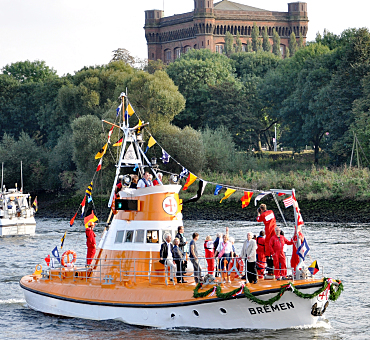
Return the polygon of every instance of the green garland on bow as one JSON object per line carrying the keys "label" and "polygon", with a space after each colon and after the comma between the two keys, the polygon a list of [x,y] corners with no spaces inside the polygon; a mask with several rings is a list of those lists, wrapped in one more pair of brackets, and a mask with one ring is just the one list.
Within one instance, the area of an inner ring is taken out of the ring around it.
{"label": "green garland on bow", "polygon": [[[311,294],[305,294],[296,289],[294,285],[290,282],[287,284],[281,286],[280,290],[276,296],[268,300],[263,300],[259,299],[253,295],[250,291],[247,286],[244,286],[244,295],[252,301],[261,305],[271,305],[280,299],[288,289],[290,290],[299,297],[306,299],[311,299],[317,296],[326,290],[329,283],[328,278],[324,278],[323,285],[320,289]],[[329,299],[333,301],[337,300],[341,294],[343,290],[343,285],[340,280],[336,280],[339,284],[337,289],[334,288],[334,285],[331,285]],[[221,293],[221,287],[217,285],[216,290],[216,297],[223,299],[228,299],[242,289],[241,287],[226,293]],[[202,298],[207,296],[214,290],[214,286],[208,290],[204,292],[199,292],[199,290],[202,286],[199,282],[193,292],[193,298]]]}

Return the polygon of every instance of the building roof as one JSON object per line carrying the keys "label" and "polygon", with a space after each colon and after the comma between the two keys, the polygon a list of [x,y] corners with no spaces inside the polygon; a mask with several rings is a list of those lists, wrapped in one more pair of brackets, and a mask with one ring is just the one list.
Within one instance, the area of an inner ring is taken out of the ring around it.
{"label": "building roof", "polygon": [[253,7],[247,5],[239,4],[231,1],[225,0],[223,0],[219,2],[214,4],[214,9],[217,10],[226,10],[239,11],[237,10],[244,11],[267,11],[265,10]]}

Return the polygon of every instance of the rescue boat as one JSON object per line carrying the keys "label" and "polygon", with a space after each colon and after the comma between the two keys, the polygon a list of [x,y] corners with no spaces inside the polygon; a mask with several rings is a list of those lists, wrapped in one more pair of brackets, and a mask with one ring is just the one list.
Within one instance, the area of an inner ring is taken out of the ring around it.
{"label": "rescue boat", "polygon": [[[181,185],[174,183],[135,189],[124,187],[119,192],[119,198],[115,199],[115,187],[123,166],[133,163],[125,153],[130,148],[135,150],[135,164],[140,168],[149,167],[156,178],[156,169],[143,152],[138,136],[137,127],[130,129],[125,121],[119,127],[123,132],[124,138],[111,194],[109,206],[113,204],[114,218],[102,235],[91,267],[77,261],[72,265],[44,269],[38,264],[34,273],[23,277],[20,282],[28,306],[37,311],[62,316],[98,320],[114,319],[133,325],[163,328],[241,329],[278,329],[301,326],[314,326],[325,311],[330,299],[335,300],[339,295],[342,287],[340,281],[312,275],[297,267],[288,280],[280,281],[273,278],[259,279],[258,284],[251,284],[242,279],[237,266],[227,269],[235,272],[230,282],[226,282],[220,277],[206,276],[199,284],[195,283],[190,265],[185,273],[186,283],[171,282],[167,268],[159,262],[160,247],[165,235],[170,234],[174,240],[178,227],[183,225],[182,214],[182,201],[179,197]],[[208,272],[203,258],[203,275]],[[293,189],[284,192],[293,193]]]}
{"label": "rescue boat", "polygon": [[35,216],[35,209],[32,207],[30,194],[23,193],[23,178],[22,181],[22,185],[19,190],[16,183],[15,188],[6,189],[5,185],[3,185],[3,163],[2,165],[2,181],[0,191],[0,237],[18,235],[30,235],[35,234],[36,225]]}

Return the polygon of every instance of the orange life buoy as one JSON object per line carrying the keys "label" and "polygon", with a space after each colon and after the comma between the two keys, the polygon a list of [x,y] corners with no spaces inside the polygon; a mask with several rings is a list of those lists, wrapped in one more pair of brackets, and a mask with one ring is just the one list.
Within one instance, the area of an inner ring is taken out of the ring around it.
{"label": "orange life buoy", "polygon": [[[243,276],[244,268],[244,262],[242,258],[238,257],[237,258],[237,267],[239,271],[239,274],[240,272]],[[236,276],[238,277],[237,273]]]}
{"label": "orange life buoy", "polygon": [[[76,252],[75,252],[72,250],[68,250],[62,254],[61,260],[61,264],[65,267],[67,266],[65,262],[65,256],[67,259],[67,263],[71,263],[74,264],[76,262],[77,258]],[[72,255],[73,257],[71,261],[70,262],[69,255]]]}

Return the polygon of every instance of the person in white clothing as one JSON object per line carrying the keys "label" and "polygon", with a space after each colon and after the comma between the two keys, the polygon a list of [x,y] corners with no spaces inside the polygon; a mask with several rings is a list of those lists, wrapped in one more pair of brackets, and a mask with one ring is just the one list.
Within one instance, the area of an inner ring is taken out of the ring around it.
{"label": "person in white clothing", "polygon": [[152,182],[150,180],[150,176],[149,172],[146,171],[144,174],[144,176],[139,180],[137,184],[137,188],[143,188],[147,187],[152,186]]}
{"label": "person in white clothing", "polygon": [[[223,235],[223,242],[219,242],[219,244],[216,250],[215,256],[219,258],[221,262],[221,269],[225,272],[227,272],[229,263],[231,258],[232,248],[232,244],[233,243],[229,242],[229,238],[228,233],[227,235]],[[230,279],[228,273],[227,276],[227,280],[230,284]]]}
{"label": "person in white clothing", "polygon": [[165,238],[166,241],[161,245],[160,254],[160,260],[159,262],[163,264],[168,268],[170,269],[170,281],[174,283],[174,277],[176,273],[176,266],[173,260],[173,245],[171,242],[171,235],[167,234]]}

